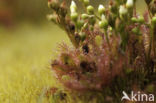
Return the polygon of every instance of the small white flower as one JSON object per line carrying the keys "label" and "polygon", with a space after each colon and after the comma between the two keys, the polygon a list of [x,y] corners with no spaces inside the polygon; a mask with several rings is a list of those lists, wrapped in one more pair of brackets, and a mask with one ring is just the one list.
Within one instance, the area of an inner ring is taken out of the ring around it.
{"label": "small white flower", "polygon": [[127,0],[126,5],[127,8],[132,8],[134,4],[134,1],[132,0]]}
{"label": "small white flower", "polygon": [[127,14],[128,10],[124,7],[126,6],[121,5],[119,11],[120,15],[124,15]]}
{"label": "small white flower", "polygon": [[77,8],[76,3],[73,1],[72,0],[70,7],[70,9],[71,13],[72,13],[76,12]]}
{"label": "small white flower", "polygon": [[99,15],[100,14],[104,14],[105,10],[105,8],[101,3],[98,8]]}
{"label": "small white flower", "polygon": [[103,13],[101,17],[102,21],[105,21],[106,19],[105,15]]}

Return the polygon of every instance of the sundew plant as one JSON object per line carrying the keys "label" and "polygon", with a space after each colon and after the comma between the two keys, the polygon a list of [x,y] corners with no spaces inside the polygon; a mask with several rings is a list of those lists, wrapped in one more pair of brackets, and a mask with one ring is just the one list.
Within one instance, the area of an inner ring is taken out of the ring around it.
{"label": "sundew plant", "polygon": [[[52,10],[52,14],[48,14],[48,19],[53,22],[65,31],[71,42],[74,46],[70,46],[64,43],[59,45],[59,54],[58,58],[52,61],[51,68],[55,73],[56,78],[63,87],[64,88],[60,90],[59,88],[53,87],[47,92],[47,96],[52,102],[57,103],[100,103],[121,103],[122,92],[125,91],[129,94],[133,91],[139,91],[147,94],[152,93],[156,96],[156,0],[145,0],[146,4],[146,10],[142,16],[137,12],[136,7],[140,5],[136,5],[136,0],[110,0],[107,6],[100,4],[97,11],[91,4],[89,0],[79,0],[82,4],[84,6],[83,13],[79,13],[77,5],[75,1],[72,1],[69,10],[66,4],[66,0],[61,1],[55,0],[49,0],[48,3],[49,8]],[[136,101],[132,101],[135,103]]]}

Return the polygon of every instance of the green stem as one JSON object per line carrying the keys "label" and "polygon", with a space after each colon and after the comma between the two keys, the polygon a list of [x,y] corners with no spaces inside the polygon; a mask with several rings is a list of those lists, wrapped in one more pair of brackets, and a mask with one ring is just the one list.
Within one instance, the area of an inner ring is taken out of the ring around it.
{"label": "green stem", "polygon": [[100,20],[102,19],[95,14],[95,17],[99,20]]}

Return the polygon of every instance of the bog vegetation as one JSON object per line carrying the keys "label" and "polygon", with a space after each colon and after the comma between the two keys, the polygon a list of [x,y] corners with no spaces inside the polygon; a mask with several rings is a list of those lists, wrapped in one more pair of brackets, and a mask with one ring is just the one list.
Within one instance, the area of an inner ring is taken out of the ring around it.
{"label": "bog vegetation", "polygon": [[73,45],[73,48],[65,44],[61,44],[59,47],[60,54],[57,59],[53,60],[51,65],[56,77],[59,82],[63,85],[64,89],[62,90],[56,87],[52,87],[47,93],[47,97],[55,103],[69,103],[75,101],[81,100],[85,103],[121,103],[122,92],[123,90],[129,93],[133,90],[148,93],[156,93],[156,37],[156,0],[145,0],[146,4],[147,11],[144,12],[144,15],[140,15],[136,10],[136,0],[109,0],[109,4],[106,7],[99,3],[98,12],[96,14],[94,7],[90,5],[89,0],[79,0],[82,4],[84,6],[84,10],[82,14],[79,14],[77,4],[73,1],[71,2],[69,14],[66,4],[66,0],[60,2],[57,0],[49,0],[48,3],[49,8],[52,10],[52,14],[48,15],[48,19],[52,21],[56,24],[61,28],[66,31],[68,37]]}

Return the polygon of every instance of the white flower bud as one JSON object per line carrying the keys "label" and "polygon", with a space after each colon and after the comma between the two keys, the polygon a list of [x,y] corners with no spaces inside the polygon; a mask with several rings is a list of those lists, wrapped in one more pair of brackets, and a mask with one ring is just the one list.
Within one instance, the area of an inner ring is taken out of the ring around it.
{"label": "white flower bud", "polygon": [[88,14],[94,14],[94,7],[90,5],[88,7],[87,5],[87,10]]}
{"label": "white flower bud", "polygon": [[47,19],[51,21],[56,22],[57,18],[57,15],[52,14],[48,14],[50,15],[47,15]]}
{"label": "white flower bud", "polygon": [[101,19],[103,22],[104,20],[105,22],[106,18],[104,14],[102,14]]}
{"label": "white flower bud", "polygon": [[134,4],[134,0],[127,0],[126,5],[127,8],[132,8]]}
{"label": "white flower bud", "polygon": [[155,25],[156,25],[156,17],[155,15],[152,19],[152,24]]}
{"label": "white flower bud", "polygon": [[76,12],[77,8],[76,3],[73,1],[72,0],[70,7],[70,9],[71,13],[72,13]]}
{"label": "white flower bud", "polygon": [[83,20],[84,18],[84,20],[89,18],[89,15],[87,14],[82,14],[81,16]]}
{"label": "white flower bud", "polygon": [[108,25],[108,22],[104,14],[101,16],[101,21],[99,23],[100,28],[102,28],[107,29]]}
{"label": "white flower bud", "polygon": [[104,6],[100,4],[98,8],[98,12],[100,15],[104,14],[106,9],[105,8]]}
{"label": "white flower bud", "polygon": [[83,1],[86,7],[87,6],[88,6],[90,1],[91,0],[83,0]]}
{"label": "white flower bud", "polygon": [[144,17],[143,16],[139,16],[138,20],[139,24],[140,22],[141,24],[145,22]]}
{"label": "white flower bud", "polygon": [[56,0],[49,0],[48,3],[48,7],[56,10],[57,8],[58,10],[59,4],[57,0]]}
{"label": "white flower bud", "polygon": [[73,12],[72,14],[71,12],[71,19],[74,21],[76,21],[78,17],[78,13],[77,12]]}
{"label": "white flower bud", "polygon": [[99,27],[103,29],[107,29],[108,26],[108,22],[106,21],[100,21],[99,23]]}
{"label": "white flower bud", "polygon": [[126,6],[121,5],[119,9],[119,11],[120,15],[124,15],[127,14],[128,10],[124,7]]}

